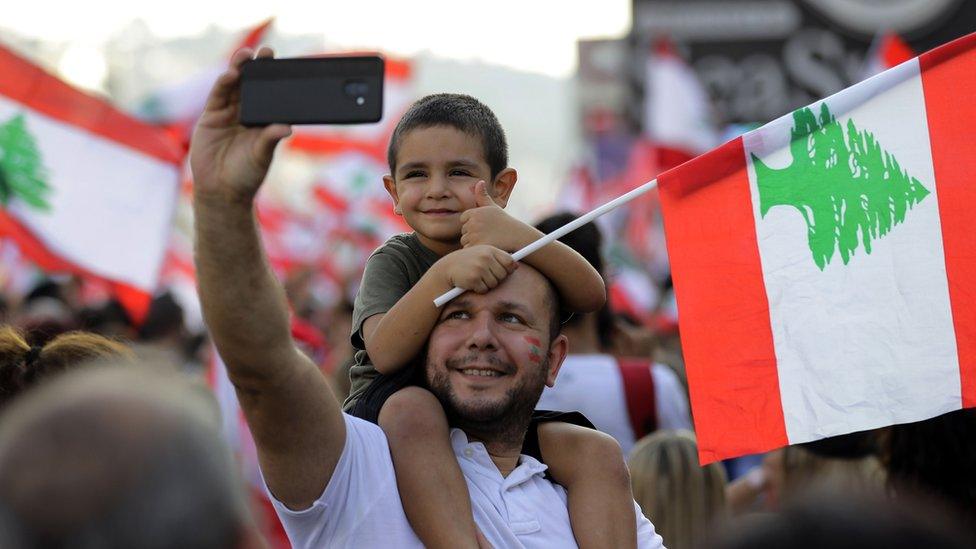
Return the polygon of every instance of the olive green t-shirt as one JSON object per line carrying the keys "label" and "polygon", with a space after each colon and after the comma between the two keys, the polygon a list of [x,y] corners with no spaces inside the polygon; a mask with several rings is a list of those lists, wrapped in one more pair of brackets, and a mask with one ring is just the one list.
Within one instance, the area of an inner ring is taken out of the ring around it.
{"label": "olive green t-shirt", "polygon": [[350,368],[351,388],[343,407],[348,411],[369,385],[379,374],[372,364],[366,352],[361,330],[364,321],[371,316],[389,311],[412,287],[440,257],[421,244],[415,233],[394,235],[372,254],[368,260],[355,302],[352,317],[351,343],[356,350],[354,365]]}

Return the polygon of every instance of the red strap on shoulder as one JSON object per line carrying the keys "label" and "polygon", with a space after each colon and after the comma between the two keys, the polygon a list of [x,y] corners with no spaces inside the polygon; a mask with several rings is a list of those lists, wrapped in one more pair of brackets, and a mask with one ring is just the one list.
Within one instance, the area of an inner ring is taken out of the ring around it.
{"label": "red strap on shoulder", "polygon": [[651,370],[652,365],[649,360],[637,358],[617,358],[616,360],[623,381],[626,404],[631,425],[637,440],[657,429],[657,416],[653,377]]}

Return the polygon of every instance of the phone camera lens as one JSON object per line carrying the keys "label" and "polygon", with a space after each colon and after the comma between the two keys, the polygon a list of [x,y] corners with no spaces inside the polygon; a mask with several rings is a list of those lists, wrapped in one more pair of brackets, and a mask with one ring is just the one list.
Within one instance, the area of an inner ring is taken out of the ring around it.
{"label": "phone camera lens", "polygon": [[369,91],[369,86],[366,82],[354,80],[345,83],[344,90],[347,96],[354,99],[357,105],[363,105],[365,102],[365,95],[367,95]]}

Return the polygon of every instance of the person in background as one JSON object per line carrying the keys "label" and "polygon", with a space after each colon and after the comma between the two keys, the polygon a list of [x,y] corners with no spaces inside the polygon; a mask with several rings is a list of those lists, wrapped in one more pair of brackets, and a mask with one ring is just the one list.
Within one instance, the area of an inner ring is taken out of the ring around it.
{"label": "person in background", "polygon": [[752,515],[738,520],[711,536],[711,542],[702,546],[713,549],[922,549],[969,549],[973,547],[972,537],[936,509],[913,502],[891,500],[881,497],[834,494],[805,499],[789,504],[780,512]]}
{"label": "person in background", "polygon": [[659,431],[640,440],[631,451],[628,461],[635,498],[645,515],[653,518],[656,527],[670,549],[693,549],[700,546],[712,530],[721,526],[727,516],[725,492],[726,474],[720,463],[712,463],[704,467],[699,466],[696,439],[691,431]]}
{"label": "person in background", "polygon": [[136,329],[136,350],[139,355],[151,361],[166,362],[179,365],[189,373],[200,374],[201,366],[193,362],[194,347],[185,327],[183,309],[170,292],[166,291],[154,297],[144,320]]}
{"label": "person in background", "polygon": [[[637,439],[658,429],[692,429],[692,424],[685,390],[676,374],[667,366],[653,362],[650,356],[634,357],[618,357],[608,354],[616,331],[614,315],[605,306],[595,313],[577,314],[564,323],[562,331],[569,339],[569,354],[563,364],[559,384],[546,389],[538,405],[539,409],[580,411],[598,428],[616,439],[626,454]],[[603,273],[604,265],[601,253],[602,236],[595,224],[589,223],[564,236],[559,240],[585,258],[598,272]],[[548,233],[574,220],[576,215],[561,212],[547,218],[535,225],[541,232]]]}
{"label": "person in background", "polygon": [[847,434],[782,448],[767,453],[763,458],[762,465],[753,469],[730,484],[727,490],[730,511],[735,515],[753,511],[774,511],[792,502],[817,494],[846,494],[862,497],[881,497],[884,491],[885,473],[877,456],[874,431]]}
{"label": "person in background", "polygon": [[111,298],[103,302],[87,306],[79,312],[80,324],[79,329],[116,339],[127,340],[134,340],[137,334],[134,323],[123,305],[116,298]]}
{"label": "person in background", "polygon": [[949,507],[961,516],[963,520],[971,526],[971,533],[976,540],[976,409],[963,409],[920,422],[893,426],[881,432],[879,438],[881,460],[888,474],[887,481],[889,489],[898,497],[906,495],[931,499]]}
{"label": "person in background", "polygon": [[77,329],[75,302],[69,297],[73,295],[67,284],[62,284],[51,278],[43,278],[23,297],[11,316],[11,324],[21,328],[31,343],[41,345],[60,334]]}
{"label": "person in background", "polygon": [[255,536],[231,454],[221,439],[216,406],[207,391],[173,372],[151,371],[129,363],[79,369],[54,379],[14,402],[0,418],[0,522],[6,547],[26,548],[77,547],[169,549],[228,549],[260,546],[260,540]]}
{"label": "person in background", "polygon": [[116,357],[134,357],[133,353],[126,345],[99,335],[82,332],[66,332],[42,345],[32,345],[27,342],[23,333],[10,326],[0,326],[0,412],[4,409],[10,401],[31,387],[56,374],[76,367],[86,362],[100,359]]}

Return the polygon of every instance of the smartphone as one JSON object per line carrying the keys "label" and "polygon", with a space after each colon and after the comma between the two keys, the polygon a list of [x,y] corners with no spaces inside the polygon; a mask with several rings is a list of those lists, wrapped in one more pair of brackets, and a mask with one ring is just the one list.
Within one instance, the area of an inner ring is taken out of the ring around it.
{"label": "smartphone", "polygon": [[246,126],[260,126],[275,123],[298,124],[350,124],[375,123],[381,119],[383,104],[384,60],[377,56],[326,56],[320,57],[269,59],[255,59],[244,64],[241,71],[241,96],[240,123]]}

